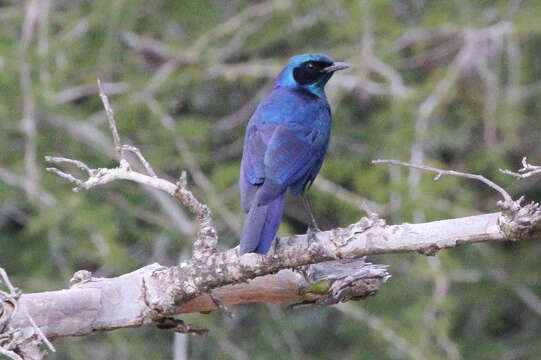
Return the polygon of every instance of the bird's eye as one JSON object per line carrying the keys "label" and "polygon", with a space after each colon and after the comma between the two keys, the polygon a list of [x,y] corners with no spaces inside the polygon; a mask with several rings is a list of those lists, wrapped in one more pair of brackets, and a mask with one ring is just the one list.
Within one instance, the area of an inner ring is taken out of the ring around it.
{"label": "bird's eye", "polygon": [[309,62],[308,64],[307,62],[307,69],[312,70],[316,69],[315,68],[315,65],[313,63]]}

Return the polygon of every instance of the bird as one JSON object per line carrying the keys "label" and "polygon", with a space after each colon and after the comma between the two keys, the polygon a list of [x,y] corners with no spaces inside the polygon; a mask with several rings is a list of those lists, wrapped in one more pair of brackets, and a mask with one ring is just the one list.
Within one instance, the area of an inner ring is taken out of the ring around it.
{"label": "bird", "polygon": [[331,130],[331,110],[323,89],[335,71],[346,69],[350,66],[342,62],[334,62],[328,55],[313,53],[294,56],[278,75],[272,90],[260,103],[251,117],[246,128],[239,180],[241,206],[246,215],[241,236],[239,254],[251,253],[266,254],[269,250],[276,235],[282,219],[286,194],[288,189],[293,196],[301,195],[312,220],[307,233],[311,234],[311,228],[318,229],[307,198],[305,194],[315,179],[322,165],[329,142]]}

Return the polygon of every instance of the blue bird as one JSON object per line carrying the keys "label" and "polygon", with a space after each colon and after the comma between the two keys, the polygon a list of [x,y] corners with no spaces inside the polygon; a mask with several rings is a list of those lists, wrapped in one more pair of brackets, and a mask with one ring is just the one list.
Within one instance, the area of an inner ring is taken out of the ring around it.
{"label": "blue bird", "polygon": [[293,57],[277,78],[273,90],[259,105],[248,123],[245,136],[239,182],[242,208],[247,213],[240,241],[240,254],[252,252],[266,254],[269,250],[277,232],[282,218],[286,193],[288,188],[293,196],[301,195],[310,214],[313,226],[317,228],[307,200],[304,194],[316,177],[321,167],[328,146],[331,129],[331,111],[324,91],[324,87],[335,71],[349,68],[347,64],[334,61],[327,56],[320,54],[306,54]]}

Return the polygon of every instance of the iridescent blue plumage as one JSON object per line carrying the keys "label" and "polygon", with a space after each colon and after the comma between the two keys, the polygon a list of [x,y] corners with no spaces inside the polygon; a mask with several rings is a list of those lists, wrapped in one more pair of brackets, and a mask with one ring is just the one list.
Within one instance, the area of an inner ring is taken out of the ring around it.
{"label": "iridescent blue plumage", "polygon": [[267,253],[280,225],[287,188],[294,195],[302,194],[314,180],[320,170],[329,142],[331,127],[331,113],[324,91],[324,87],[334,71],[346,68],[346,64],[333,62],[329,57],[319,54],[306,54],[294,57],[277,78],[274,89],[260,104],[250,120],[246,132],[239,182],[242,208],[247,213],[240,244],[240,253],[255,252],[262,254]]}

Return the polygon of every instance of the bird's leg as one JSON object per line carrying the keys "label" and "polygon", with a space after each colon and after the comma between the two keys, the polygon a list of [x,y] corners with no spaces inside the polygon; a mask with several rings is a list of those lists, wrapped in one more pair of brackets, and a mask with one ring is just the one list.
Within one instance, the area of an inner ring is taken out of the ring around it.
{"label": "bird's leg", "polygon": [[303,203],[310,217],[310,224],[308,228],[307,233],[309,240],[313,239],[313,233],[315,232],[319,232],[321,231],[316,221],[312,211],[310,202],[307,195],[303,192],[302,197]]}

